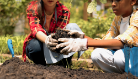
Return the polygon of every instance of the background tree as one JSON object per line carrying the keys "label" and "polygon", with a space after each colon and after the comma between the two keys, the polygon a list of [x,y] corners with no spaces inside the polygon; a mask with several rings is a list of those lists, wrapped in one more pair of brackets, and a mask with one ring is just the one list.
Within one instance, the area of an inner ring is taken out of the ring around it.
{"label": "background tree", "polygon": [[13,31],[18,20],[21,16],[25,15],[25,13],[27,5],[31,0],[0,0],[0,26],[1,32],[0,30],[0,35],[6,35],[7,34],[12,35],[14,31]]}

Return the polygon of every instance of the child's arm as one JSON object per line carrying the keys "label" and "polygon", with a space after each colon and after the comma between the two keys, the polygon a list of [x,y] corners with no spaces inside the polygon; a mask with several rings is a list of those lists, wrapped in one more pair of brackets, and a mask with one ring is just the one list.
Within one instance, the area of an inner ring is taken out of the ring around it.
{"label": "child's arm", "polygon": [[121,41],[114,39],[101,40],[97,40],[90,38],[87,37],[88,40],[87,45],[89,47],[93,47],[106,48],[115,49],[119,49],[123,47],[123,43]]}
{"label": "child's arm", "polygon": [[90,38],[91,37],[86,36],[84,37],[88,39],[88,44],[87,42],[88,45],[86,46],[91,47],[95,47],[106,48],[115,49],[119,49],[123,47],[123,43],[120,41],[116,39],[113,39],[118,35],[119,35],[118,27],[116,23],[118,23],[117,20],[118,22],[120,17],[115,17],[112,23],[110,28],[107,33],[102,40],[98,40]]}

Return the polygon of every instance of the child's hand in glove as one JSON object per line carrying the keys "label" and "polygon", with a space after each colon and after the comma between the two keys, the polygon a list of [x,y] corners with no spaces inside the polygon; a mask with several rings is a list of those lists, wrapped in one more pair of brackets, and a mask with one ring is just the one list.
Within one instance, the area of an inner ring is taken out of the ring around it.
{"label": "child's hand in glove", "polygon": [[75,30],[69,30],[65,29],[71,37],[72,38],[84,38],[84,34],[85,35],[83,32]]}

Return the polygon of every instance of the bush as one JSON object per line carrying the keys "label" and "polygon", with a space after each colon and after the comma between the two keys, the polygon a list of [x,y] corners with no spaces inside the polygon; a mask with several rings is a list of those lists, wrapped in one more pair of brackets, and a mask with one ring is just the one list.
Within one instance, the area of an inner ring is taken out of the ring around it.
{"label": "bush", "polygon": [[10,34],[10,35],[13,34],[14,31],[13,31],[15,27],[15,25],[20,17],[21,16],[25,15],[26,14],[25,11],[26,13],[26,8],[28,4],[28,2],[32,1],[30,0],[0,0],[0,29],[3,29],[0,31],[0,35],[1,35],[5,34],[3,35]]}
{"label": "bush", "polygon": [[99,11],[97,12],[98,16],[98,18],[93,18],[89,17],[89,21],[86,21],[82,19],[75,18],[71,18],[70,23],[77,23],[78,25],[85,34],[86,35],[92,38],[101,38],[103,34],[104,36],[108,30],[109,29],[114,17],[115,17],[115,16],[112,11],[111,9],[108,9],[106,14],[104,15],[103,16],[103,11]]}

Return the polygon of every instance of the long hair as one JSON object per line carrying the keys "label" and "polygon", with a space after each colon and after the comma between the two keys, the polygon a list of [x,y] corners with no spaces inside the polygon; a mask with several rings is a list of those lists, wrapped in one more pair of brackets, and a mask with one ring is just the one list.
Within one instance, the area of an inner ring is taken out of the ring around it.
{"label": "long hair", "polygon": [[36,2],[37,4],[37,10],[38,16],[40,20],[41,24],[42,22],[42,18],[43,20],[42,14],[43,6],[44,8],[43,0],[33,0],[38,2]]}

